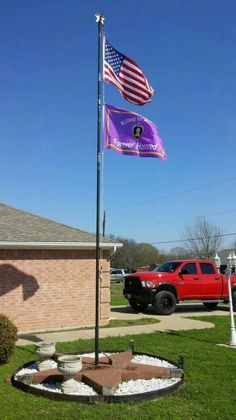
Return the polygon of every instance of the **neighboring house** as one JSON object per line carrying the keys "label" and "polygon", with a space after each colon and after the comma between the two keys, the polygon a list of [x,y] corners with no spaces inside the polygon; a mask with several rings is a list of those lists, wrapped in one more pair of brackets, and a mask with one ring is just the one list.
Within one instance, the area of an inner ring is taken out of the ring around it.
{"label": "neighboring house", "polygon": [[[223,275],[225,272],[226,268],[228,264],[228,260],[227,259],[231,251],[235,251],[234,247],[232,248],[224,249],[220,251],[217,252],[218,255],[220,259],[220,265],[221,263],[220,269],[220,271]],[[234,268],[232,268],[231,272],[233,275],[236,271],[236,269]]]}
{"label": "neighboring house", "polygon": [[[0,204],[0,312],[6,314],[18,327],[19,332],[28,332],[72,328],[87,326],[94,326],[95,322],[96,256],[96,240],[95,235],[5,205]],[[109,258],[121,244],[106,238],[101,238],[100,244],[102,250],[101,263],[102,273],[100,285],[100,324],[108,323],[110,315],[110,263]]]}
{"label": "neighboring house", "polygon": [[227,259],[229,255],[229,254],[231,251],[235,251],[234,248],[227,248],[229,249],[224,249],[220,251],[217,251],[217,253],[220,258],[221,264],[223,265],[227,265],[228,263]]}

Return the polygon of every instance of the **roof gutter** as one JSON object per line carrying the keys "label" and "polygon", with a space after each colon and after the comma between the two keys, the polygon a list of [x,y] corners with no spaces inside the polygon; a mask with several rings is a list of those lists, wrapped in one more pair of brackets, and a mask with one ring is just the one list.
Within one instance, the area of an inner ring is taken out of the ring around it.
{"label": "roof gutter", "polygon": [[[96,249],[96,242],[20,242],[0,241],[0,249],[79,249],[84,250],[88,249],[92,250]],[[124,245],[121,243],[112,243],[100,242],[100,247],[105,250],[111,250],[110,256],[116,252],[116,249],[121,247]]]}

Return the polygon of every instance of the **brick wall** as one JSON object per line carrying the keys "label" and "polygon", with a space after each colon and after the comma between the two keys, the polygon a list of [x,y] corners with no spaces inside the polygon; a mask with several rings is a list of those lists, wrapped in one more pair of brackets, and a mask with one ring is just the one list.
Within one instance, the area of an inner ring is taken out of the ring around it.
{"label": "brick wall", "polygon": [[[16,325],[21,332],[46,331],[44,330],[88,326],[94,326],[95,322],[95,251],[67,250],[0,250],[0,312],[6,314]],[[105,253],[101,263],[103,272],[100,289],[100,324],[106,324],[110,316],[109,262],[105,258],[109,255]]]}

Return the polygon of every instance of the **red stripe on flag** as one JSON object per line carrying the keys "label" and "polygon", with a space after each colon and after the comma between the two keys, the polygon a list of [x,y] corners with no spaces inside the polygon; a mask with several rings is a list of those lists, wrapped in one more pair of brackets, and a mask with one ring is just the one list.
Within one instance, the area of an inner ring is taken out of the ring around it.
{"label": "red stripe on flag", "polygon": [[132,81],[129,80],[121,73],[119,77],[121,81],[122,81],[128,84],[132,87],[141,91],[144,93],[145,93],[150,96],[150,91],[145,85],[141,86],[141,83],[137,84],[136,84],[134,80]]}
{"label": "red stripe on flag", "polygon": [[105,80],[110,83],[117,87],[120,92],[125,99],[129,100],[129,101],[138,105],[142,105],[146,103],[147,102],[146,98],[145,100],[138,99],[140,98],[128,93],[122,88],[120,86],[114,79],[107,77],[106,76]]}
{"label": "red stripe on flag", "polygon": [[[139,105],[143,105],[148,102],[150,102],[150,98],[152,95],[149,89],[143,92],[143,88],[141,88],[134,83],[131,84],[125,77],[121,77],[116,75],[110,65],[106,62],[105,61],[104,75],[104,79],[118,88],[121,93],[123,97],[131,102]],[[124,86],[124,81],[125,79],[125,83],[129,86]],[[137,79],[137,83],[140,83],[140,80]],[[135,88],[135,91],[133,88],[133,84],[134,84]],[[146,88],[146,85],[143,86]]]}
{"label": "red stripe on flag", "polygon": [[[108,65],[105,66],[105,74],[104,76],[105,80],[111,83],[111,80],[113,80],[113,84],[128,97],[134,99],[132,95],[136,96],[135,97],[135,100],[138,100],[138,102],[143,104],[149,101],[150,95],[151,97],[150,92],[143,92],[136,88],[135,87],[135,91],[130,84],[130,86],[124,86],[123,81],[123,80],[118,77],[113,71],[111,67]],[[131,96],[129,94],[130,92]]]}

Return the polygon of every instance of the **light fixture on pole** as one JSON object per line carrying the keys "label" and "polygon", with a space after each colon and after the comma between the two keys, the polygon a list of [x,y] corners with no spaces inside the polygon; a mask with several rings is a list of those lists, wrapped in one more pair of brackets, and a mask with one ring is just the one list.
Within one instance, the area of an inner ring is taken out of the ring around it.
{"label": "light fixture on pole", "polygon": [[220,273],[220,268],[221,262],[220,258],[216,252],[215,258],[214,256],[214,261],[217,268]]}
{"label": "light fixture on pole", "polygon": [[231,322],[230,329],[231,333],[229,346],[235,346],[236,348],[236,335],[234,319],[233,308],[232,300],[231,281],[231,269],[236,266],[236,257],[234,253],[235,252],[230,252],[228,258],[227,257],[228,265],[226,270],[226,274],[228,278],[228,290],[229,300],[230,316]]}

